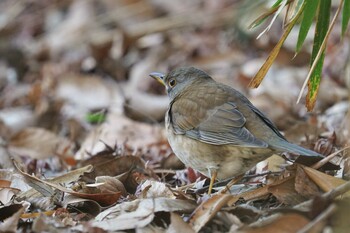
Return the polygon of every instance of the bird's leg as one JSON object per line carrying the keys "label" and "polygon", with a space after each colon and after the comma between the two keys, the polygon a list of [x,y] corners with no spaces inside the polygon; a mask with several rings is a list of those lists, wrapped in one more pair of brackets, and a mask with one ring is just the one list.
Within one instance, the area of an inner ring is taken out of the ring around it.
{"label": "bird's leg", "polygon": [[214,182],[215,182],[217,175],[217,171],[215,170],[211,170],[209,169],[210,174],[211,176],[210,183],[208,191],[208,194],[211,194]]}

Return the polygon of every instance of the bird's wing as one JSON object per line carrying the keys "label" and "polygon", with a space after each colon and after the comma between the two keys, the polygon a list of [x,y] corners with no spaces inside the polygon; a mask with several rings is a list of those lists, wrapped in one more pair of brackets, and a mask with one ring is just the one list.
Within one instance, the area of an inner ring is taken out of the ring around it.
{"label": "bird's wing", "polygon": [[183,134],[193,139],[206,143],[217,145],[222,145],[229,144],[246,147],[268,147],[267,143],[256,138],[245,126],[246,120],[242,113],[238,110],[236,105],[232,102],[223,101],[214,97],[212,98],[206,98],[206,101],[201,102],[202,98],[197,98],[195,102],[190,98],[182,97],[172,102],[169,111],[170,121],[176,134]]}

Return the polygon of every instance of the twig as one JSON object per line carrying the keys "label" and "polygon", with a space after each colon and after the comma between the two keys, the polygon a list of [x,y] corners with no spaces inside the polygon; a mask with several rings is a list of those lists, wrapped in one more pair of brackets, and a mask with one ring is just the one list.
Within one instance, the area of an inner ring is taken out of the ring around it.
{"label": "twig", "polygon": [[[332,200],[341,195],[342,195],[350,190],[350,181],[347,182],[333,189],[326,193],[322,194],[322,197],[328,199]],[[308,200],[296,206],[295,205],[295,209],[301,210],[305,210],[307,208],[311,205],[313,200]]]}
{"label": "twig", "polygon": [[[350,181],[347,182],[326,193],[322,194],[322,197],[328,199],[332,200],[341,195],[349,191],[350,189]],[[295,210],[304,211],[308,211],[313,201],[314,200],[309,200],[295,206],[293,209]],[[277,213],[264,218],[263,222],[260,221],[257,223],[250,224],[250,226],[257,226],[258,223],[259,225],[259,226],[265,223],[269,222],[278,217],[281,216],[281,213]]]}
{"label": "twig", "polygon": [[340,150],[333,153],[319,161],[313,165],[312,166],[313,169],[318,169],[327,163],[332,159],[338,154],[343,151],[349,148],[350,148],[350,146],[346,147]]}

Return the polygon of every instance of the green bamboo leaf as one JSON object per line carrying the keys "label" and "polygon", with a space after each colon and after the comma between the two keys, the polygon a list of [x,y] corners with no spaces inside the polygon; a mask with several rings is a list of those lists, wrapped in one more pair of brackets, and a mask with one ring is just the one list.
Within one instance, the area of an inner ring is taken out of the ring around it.
{"label": "green bamboo leaf", "polygon": [[343,10],[342,17],[342,35],[343,37],[347,29],[350,17],[350,0],[344,0]]}
{"label": "green bamboo leaf", "polygon": [[[311,58],[311,64],[313,64],[323,42],[324,42],[329,26],[331,7],[331,0],[320,0],[320,3],[318,12],[318,16],[316,25],[314,41],[312,53]],[[311,74],[310,78],[308,82],[308,90],[306,102],[306,107],[310,112],[314,107],[316,100],[321,79],[323,63],[324,59],[324,51],[320,58],[317,62],[315,68]]]}
{"label": "green bamboo leaf", "polygon": [[280,5],[283,0],[277,0],[272,6],[271,8],[278,7]]}
{"label": "green bamboo leaf", "polygon": [[316,13],[317,7],[319,3],[319,0],[305,0],[305,7],[302,20],[301,23],[299,32],[298,39],[296,47],[296,53],[300,52],[300,50],[304,42],[312,23],[315,15]]}

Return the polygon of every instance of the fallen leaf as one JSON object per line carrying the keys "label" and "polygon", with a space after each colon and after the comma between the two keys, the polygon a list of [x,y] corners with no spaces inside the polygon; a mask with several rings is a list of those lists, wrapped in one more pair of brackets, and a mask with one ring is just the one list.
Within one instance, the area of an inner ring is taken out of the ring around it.
{"label": "fallen leaf", "polygon": [[190,225],[194,230],[195,232],[199,232],[202,227],[211,219],[215,216],[217,212],[221,210],[222,207],[228,203],[232,196],[227,194],[216,194],[218,195],[214,195],[206,201],[204,202],[196,208],[189,221]]}
{"label": "fallen leaf", "polygon": [[[303,166],[303,168],[305,172],[313,182],[319,186],[324,192],[328,192],[337,187],[347,182],[345,180],[331,176],[316,170],[312,168]],[[350,195],[350,191],[349,191],[342,195],[342,197],[347,197]]]}
{"label": "fallen leaf", "polygon": [[349,215],[350,201],[349,197],[347,197],[343,199],[335,202],[336,206],[336,210],[335,213],[330,216],[330,224],[333,228],[332,227],[333,232],[342,233],[346,233],[349,231],[350,227]]}
{"label": "fallen leaf", "polygon": [[67,206],[72,206],[73,208],[77,210],[81,213],[85,213],[92,216],[97,216],[100,212],[101,214],[102,209],[101,205],[97,202],[93,200],[81,198],[73,195],[67,194],[69,195],[66,195],[62,203],[62,206],[65,208],[69,207]]}
{"label": "fallen leaf", "polygon": [[124,144],[130,148],[135,149],[147,150],[151,150],[150,145],[157,145],[157,143],[164,140],[165,136],[164,129],[158,126],[151,125],[144,123],[137,122],[129,119],[121,114],[110,113],[107,117],[106,122],[105,122],[90,133],[85,140],[82,145],[78,152],[75,155],[76,160],[89,158],[91,154],[96,154],[104,150],[105,150],[105,145],[115,145],[115,143]]}
{"label": "fallen leaf", "polygon": [[112,154],[114,152],[108,152],[106,153],[100,153],[84,161],[82,164],[84,166],[88,165],[93,166],[93,171],[83,176],[81,180],[94,181],[97,176],[115,176],[131,171],[135,169],[144,169],[145,166],[143,161],[139,157],[135,156],[128,155],[124,156],[116,156]]}
{"label": "fallen leaf", "polygon": [[295,189],[298,193],[307,198],[311,198],[315,196],[320,194],[320,192],[316,184],[312,181],[310,179],[305,173],[301,166],[297,166],[297,170],[295,178]]}
{"label": "fallen leaf", "polygon": [[299,214],[293,213],[289,213],[281,216],[271,222],[261,226],[257,227],[247,228],[249,229],[243,229],[237,232],[238,233],[276,233],[274,232],[283,233],[294,233],[301,229],[307,224],[309,223],[309,220],[305,217]]}
{"label": "fallen leaf", "polygon": [[268,191],[269,186],[265,185],[267,186],[260,187],[256,189],[254,189],[250,191],[243,193],[242,194],[233,196],[227,204],[230,206],[234,204],[236,202],[241,198],[242,198],[246,201],[257,199],[264,197],[270,194],[269,189]]}
{"label": "fallen leaf", "polygon": [[4,180],[0,180],[0,203],[3,205],[5,205],[9,203],[15,195],[19,193],[21,190],[14,188],[10,187],[11,183],[10,181]]}
{"label": "fallen leaf", "polygon": [[195,208],[195,205],[190,201],[165,198],[148,198],[146,199],[139,199],[129,202],[124,202],[108,209],[99,214],[92,223],[92,226],[101,228],[107,231],[114,231],[131,229],[140,228],[144,227],[151,223],[155,216],[155,213],[163,211],[166,212],[185,212],[187,213]]}
{"label": "fallen leaf", "polygon": [[22,213],[24,212],[25,208],[26,207],[20,204],[12,204],[14,205],[7,206],[0,208],[0,219],[1,223],[0,226],[0,232],[16,232],[18,226],[18,222]]}
{"label": "fallen leaf", "polygon": [[48,181],[42,180],[34,176],[28,174],[24,172],[20,169],[19,168],[16,162],[14,160],[14,163],[17,169],[25,178],[28,182],[28,184],[45,196],[52,197],[57,200],[54,201],[60,202],[61,198],[57,196],[61,194],[56,191],[58,190],[61,192],[67,193],[78,197],[83,198],[94,200],[101,204],[103,206],[108,206],[113,204],[118,200],[121,195],[121,192],[109,193],[97,193],[93,194],[87,193],[79,193],[55,183]]}
{"label": "fallen leaf", "polygon": [[123,156],[116,156],[111,154],[111,151],[106,154],[100,153],[96,155],[90,159],[83,162],[83,164],[90,164],[94,167],[93,171],[82,176],[80,180],[82,180],[90,183],[94,182],[95,178],[98,176],[116,176],[123,184],[127,192],[134,193],[137,187],[143,178],[143,174],[146,173],[145,166],[144,162],[138,157],[129,155]]}
{"label": "fallen leaf", "polygon": [[184,221],[178,214],[171,212],[171,218],[170,216],[171,222],[167,230],[166,229],[166,233],[175,233],[179,232],[184,233],[192,233],[196,232],[189,226],[189,224]]}
{"label": "fallen leaf", "polygon": [[106,176],[98,176],[100,177],[96,177],[96,183],[101,184],[96,187],[100,190],[101,193],[112,193],[121,192],[122,195],[125,196],[127,195],[126,190],[122,182],[118,179],[114,177]]}
{"label": "fallen leaf", "polygon": [[270,192],[283,204],[292,205],[292,206],[300,203],[306,200],[306,199],[295,190],[295,178],[294,176],[292,177],[288,177],[273,184],[269,185],[268,190]]}
{"label": "fallen leaf", "polygon": [[143,182],[140,188],[142,193],[142,198],[155,198],[160,197],[175,198],[175,196],[173,193],[166,184],[161,182],[149,180],[145,180],[147,181]]}
{"label": "fallen leaf", "polygon": [[[92,171],[93,167],[90,165],[74,170],[73,170],[62,175],[54,178],[50,179],[50,183],[51,182],[55,184],[67,184],[77,180],[77,179],[85,173],[88,173]],[[20,200],[24,200],[26,199],[40,196],[40,193],[36,190],[32,188],[32,189],[27,190],[26,192],[23,192],[17,196],[17,199]]]}
{"label": "fallen leaf", "polygon": [[14,135],[9,142],[9,151],[14,154],[24,156],[28,156],[32,158],[39,159],[43,159],[55,156],[66,157],[72,156],[73,143],[66,139],[58,136],[52,132],[41,128],[29,127]]}

